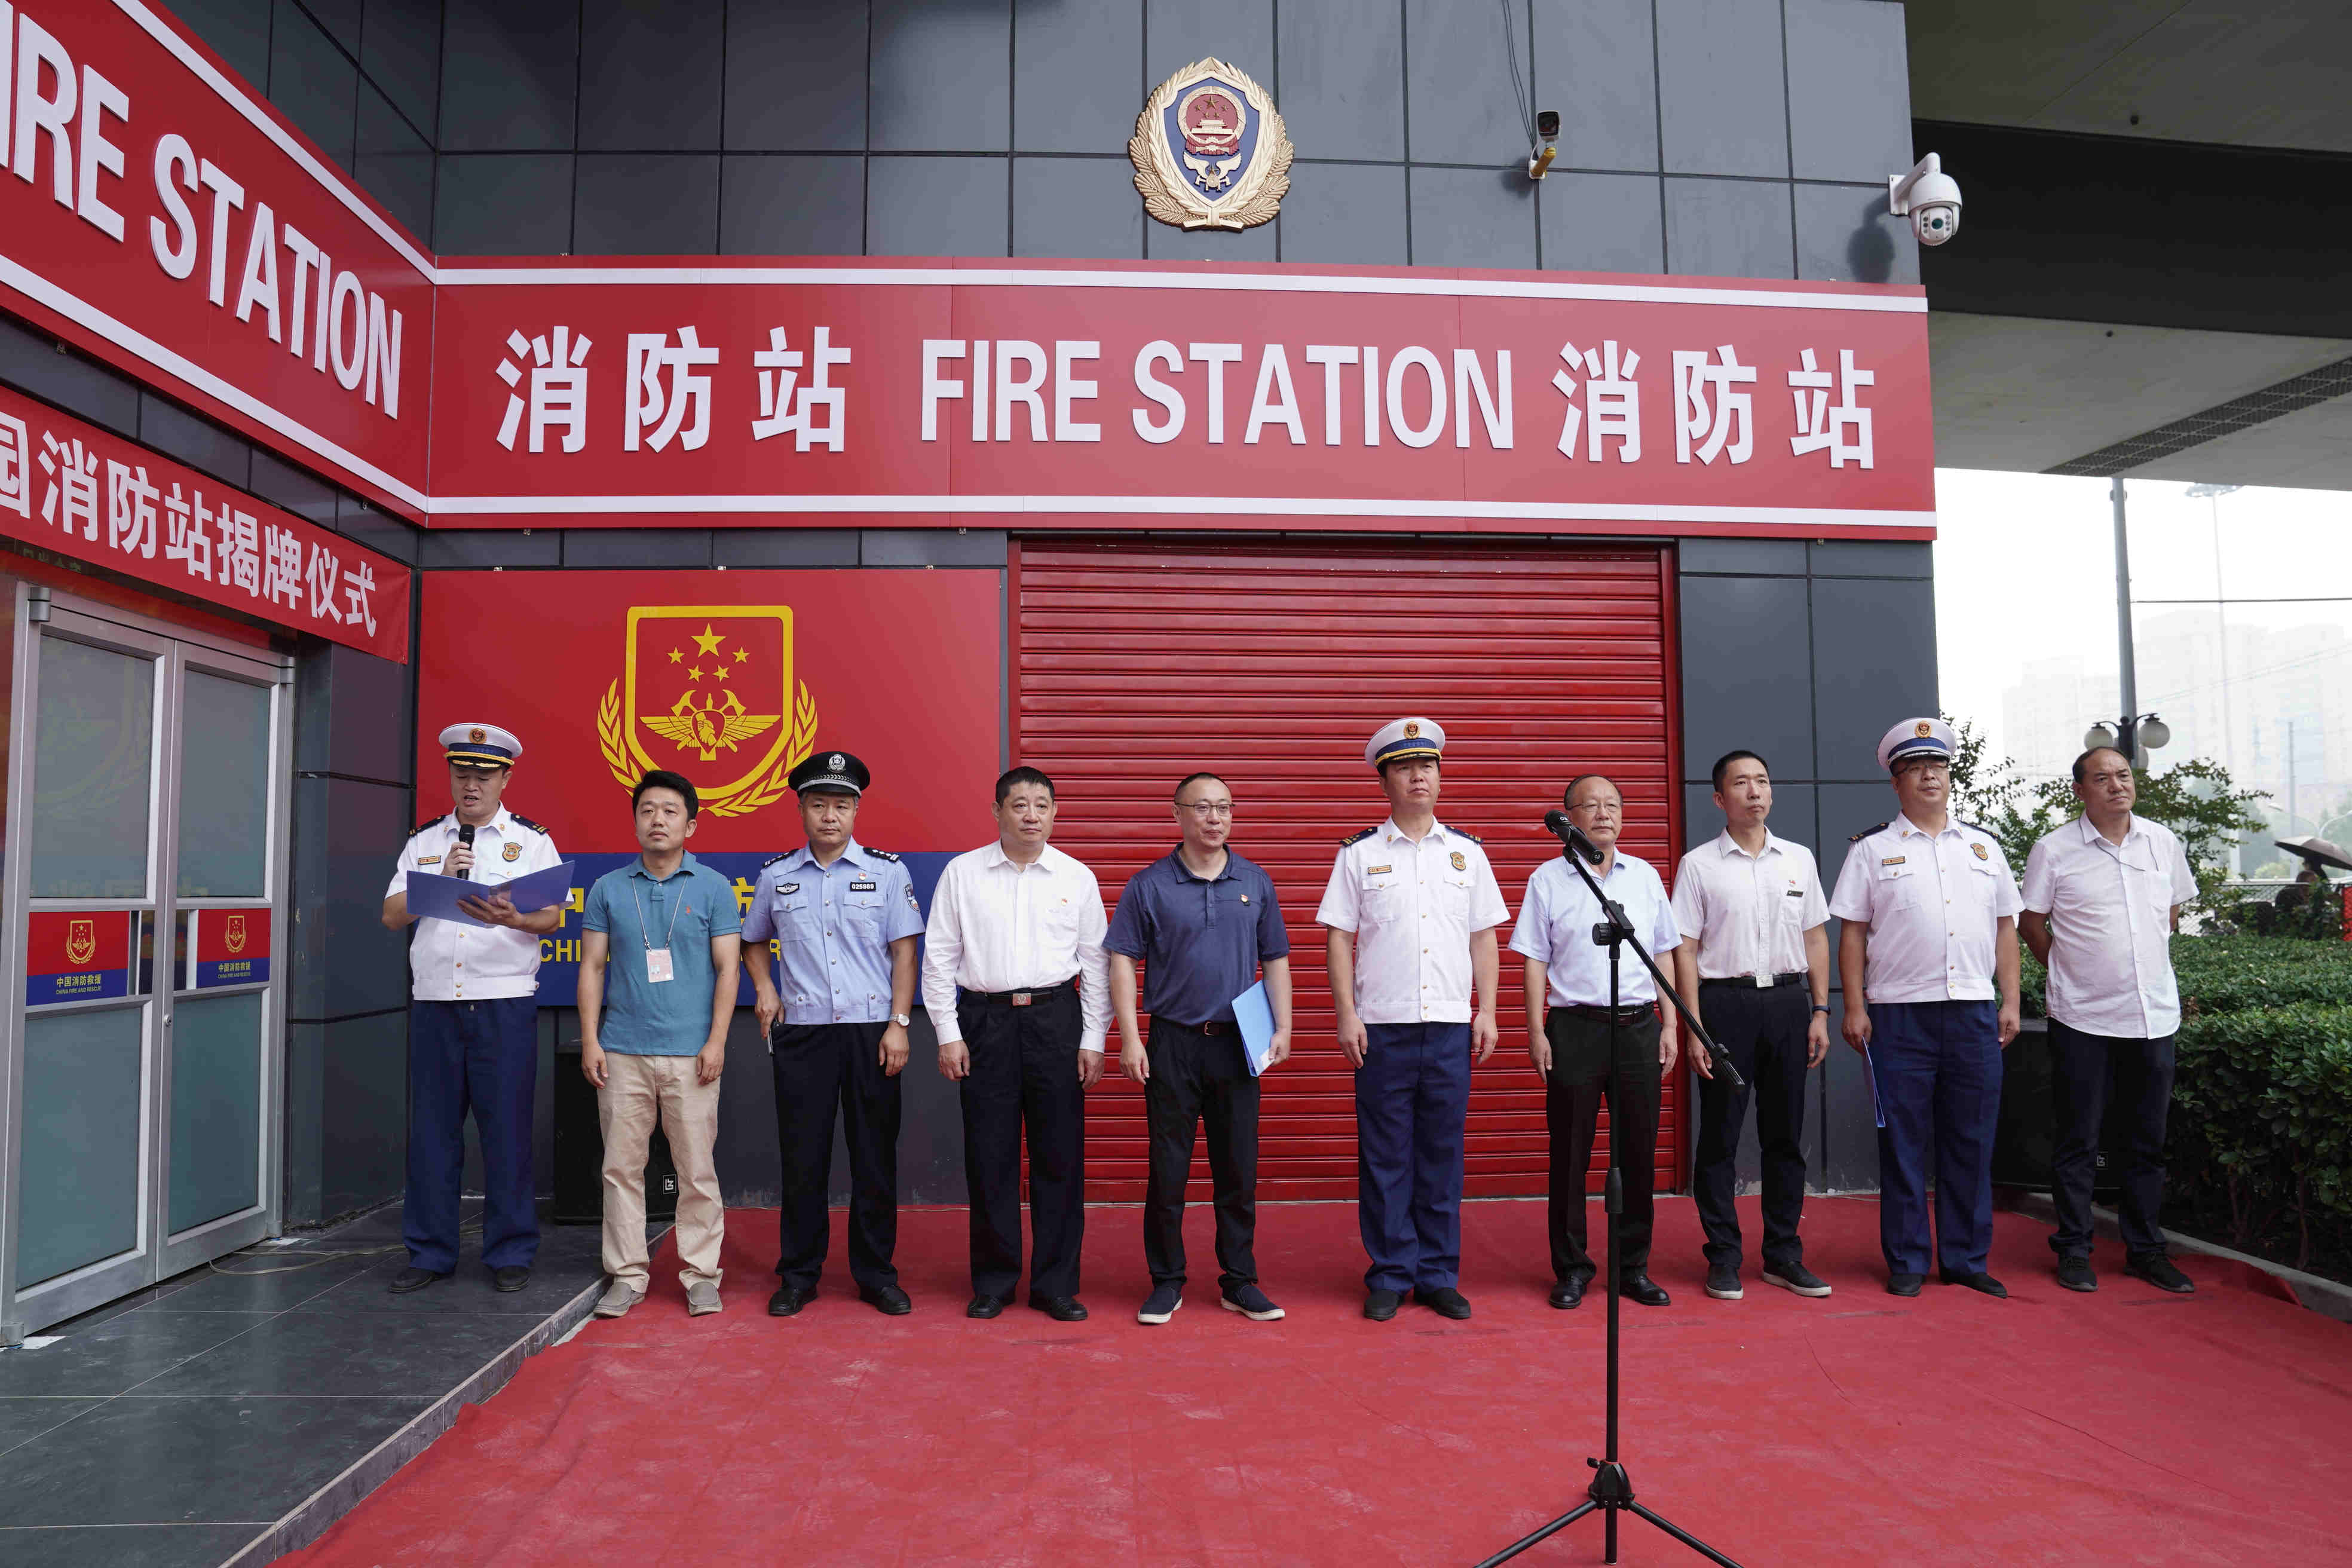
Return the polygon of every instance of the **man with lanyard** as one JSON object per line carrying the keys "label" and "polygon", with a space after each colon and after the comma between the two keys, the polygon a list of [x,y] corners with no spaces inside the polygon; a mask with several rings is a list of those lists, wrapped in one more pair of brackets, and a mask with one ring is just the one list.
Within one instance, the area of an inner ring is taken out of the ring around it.
{"label": "man with lanyard", "polygon": [[646,773],[632,794],[640,858],[598,879],[584,900],[577,996],[582,1033],[583,1074],[596,1088],[604,1144],[603,1262],[613,1282],[593,1310],[599,1317],[618,1318],[644,1299],[649,1278],[644,1182],[648,1142],[657,1121],[669,1142],[680,1184],[674,1233],[689,1315],[719,1312],[724,1212],[713,1157],[726,1041],[737,1002],[740,923],[732,883],[686,851],[700,809],[695,785],[676,773],[657,770]]}
{"label": "man with lanyard", "polygon": [[[860,1299],[887,1316],[912,1310],[894,1265],[902,1071],[908,1058],[919,937],[923,922],[908,873],[896,856],[858,844],[853,829],[871,773],[859,758],[838,751],[807,758],[790,773],[808,843],[762,867],[741,931],[761,1026],[771,1054],[782,1173],[778,1274],[782,1282],[768,1305],[771,1316],[794,1316],[815,1295],[829,1244],[829,1180],[836,1104],[840,1110],[850,1165],[849,1262]],[[775,938],[782,984],[771,980],[770,938]]]}
{"label": "man with lanyard", "polygon": [[2181,906],[2196,896],[2196,882],[2179,839],[2165,825],[2136,816],[2136,780],[2131,764],[2118,749],[2102,747],[2084,752],[2073,764],[2073,788],[2084,815],[2038,840],[2027,857],[2020,930],[2027,944],[2048,967],[2049,1035],[2057,1138],[2053,1168],[2058,1283],[2072,1290],[2093,1291],[2091,1197],[2098,1143],[2110,1096],[2121,1102],[2126,1136],[2119,1151],[2120,1216],[2127,1272],[2168,1292],[2189,1293],[2195,1287],[2169,1258],[2158,1218],[2164,1179],[2163,1153],[2181,1005],[2168,948]]}
{"label": "man with lanyard", "polygon": [[1727,820],[1724,833],[1682,858],[1672,900],[1676,925],[1688,935],[1675,966],[1677,990],[1746,1082],[1738,1089],[1714,1076],[1708,1052],[1694,1040],[1688,1056],[1699,1079],[1700,1122],[1694,1163],[1693,1190],[1704,1231],[1709,1298],[1741,1300],[1742,1240],[1735,1201],[1735,1163],[1749,1086],[1755,1086],[1761,1160],[1764,1281],[1803,1297],[1828,1297],[1832,1289],[1803,1266],[1800,1227],[1807,1173],[1801,1143],[1807,1073],[1825,1058],[1829,1047],[1827,904],[1811,852],[1768,831],[1773,794],[1768,766],[1755,752],[1735,750],[1714,765],[1714,802]]}
{"label": "man with lanyard", "polygon": [[[1198,1128],[1206,1121],[1223,1308],[1265,1322],[1285,1315],[1258,1285],[1253,1247],[1260,1096],[1233,1004],[1262,973],[1273,1027],[1267,1067],[1288,1056],[1291,1016],[1289,945],[1270,876],[1227,845],[1234,806],[1230,787],[1214,773],[1195,773],[1176,786],[1173,812],[1181,837],[1177,848],[1138,872],[1124,889],[1107,936],[1111,997],[1122,1037],[1121,1070],[1144,1089],[1150,1132],[1150,1164],[1144,1223],[1146,1260],[1154,1287],[1137,1316],[1142,1324],[1165,1324],[1181,1305],[1187,1268],[1182,1232],[1185,1195]],[[1139,1031],[1137,963],[1143,963],[1144,1008],[1151,1017],[1149,1047]]]}
{"label": "man with lanyard", "polygon": [[1396,720],[1376,731],[1364,751],[1392,811],[1386,822],[1344,839],[1316,918],[1327,930],[1327,960],[1340,1045],[1356,1074],[1360,1229],[1369,1258],[1363,1314],[1376,1322],[1392,1320],[1408,1289],[1416,1301],[1454,1321],[1470,1318],[1472,1307],[1457,1288],[1470,1071],[1495,1049],[1498,953],[1496,929],[1510,917],[1480,841],[1436,821],[1444,731],[1424,717]]}
{"label": "man with lanyard", "polygon": [[460,900],[459,908],[488,930],[438,919],[423,919],[410,949],[409,1116],[403,1229],[410,1263],[390,1281],[393,1293],[409,1293],[451,1276],[457,1260],[465,1117],[474,1117],[482,1153],[485,1185],[482,1258],[499,1291],[524,1289],[539,1241],[531,1149],[538,1050],[536,991],[541,936],[558,930],[564,913],[561,903],[525,915],[496,886],[562,863],[547,831],[501,805],[522,745],[511,732],[489,724],[458,723],[441,731],[454,810],[418,826],[403,848],[383,906],[382,921],[395,931],[412,924],[405,889],[411,869],[465,879],[483,884],[485,896]]}
{"label": "man with lanyard", "polygon": [[[1948,814],[1954,731],[1939,719],[1917,718],[1895,724],[1877,749],[1902,808],[1895,821],[1855,834],[1829,908],[1841,920],[1840,955],[1845,1040],[1864,1056],[1880,1113],[1881,1232],[1891,1295],[1917,1297],[1932,1255],[1944,1282],[2005,1298],[2005,1287],[1986,1270],[1992,1233],[1990,1166],[2005,1050],[2019,1028],[2019,963],[2014,925],[2021,900],[1997,839]],[[1931,1142],[1935,1164],[1935,1233],[1930,1245],[1926,1163]]]}
{"label": "man with lanyard", "polygon": [[[1547,1300],[1554,1309],[1574,1310],[1600,1268],[1589,1253],[1587,1184],[1601,1105],[1609,1101],[1612,1153],[1623,1176],[1618,1285],[1622,1297],[1648,1307],[1667,1305],[1671,1298],[1645,1272],[1654,1226],[1654,1171],[1663,1078],[1678,1055],[1679,1021],[1670,1006],[1663,1009],[1647,969],[1631,953],[1622,954],[1613,1015],[1607,948],[1593,940],[1603,911],[1575,870],[1557,857],[1539,867],[1530,879],[1510,947],[1526,958],[1524,986],[1531,1060],[1545,1085],[1549,1151],[1548,1215],[1554,1286]],[[1670,972],[1683,940],[1658,875],[1646,862],[1616,849],[1624,819],[1621,792],[1602,774],[1584,774],[1571,781],[1563,797],[1570,819],[1604,855],[1592,875],[1663,970]],[[1618,1093],[1611,1092],[1612,1033]]]}
{"label": "man with lanyard", "polygon": [[920,989],[939,1042],[940,1071],[959,1085],[969,1202],[972,1294],[966,1316],[984,1320],[1000,1316],[1021,1276],[1021,1146],[1026,1130],[1033,1250],[1029,1305],[1059,1321],[1083,1321],[1088,1312],[1078,1298],[1083,1233],[1085,1096],[1100,1078],[1110,1012],[1103,944],[1107,923],[1097,877],[1087,866],[1049,844],[1056,808],[1053,780],[1037,769],[1019,765],[1000,775],[994,793],[999,840],[950,860],[935,889],[926,931]]}

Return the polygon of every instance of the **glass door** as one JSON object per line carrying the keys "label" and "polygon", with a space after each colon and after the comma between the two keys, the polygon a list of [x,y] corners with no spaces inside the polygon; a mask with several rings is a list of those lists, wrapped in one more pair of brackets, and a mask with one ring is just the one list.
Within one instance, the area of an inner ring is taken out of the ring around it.
{"label": "glass door", "polygon": [[290,692],[268,653],[203,642],[137,616],[20,589],[5,881],[8,994],[1,1047],[0,1328],[23,1334],[221,1255],[269,1233],[275,1222],[282,981],[276,963],[283,898]]}

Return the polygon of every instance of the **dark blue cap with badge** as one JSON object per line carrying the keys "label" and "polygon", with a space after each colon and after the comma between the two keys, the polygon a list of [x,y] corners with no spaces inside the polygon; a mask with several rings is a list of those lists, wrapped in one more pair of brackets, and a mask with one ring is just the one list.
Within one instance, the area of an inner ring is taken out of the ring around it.
{"label": "dark blue cap with badge", "polygon": [[856,756],[837,751],[813,754],[793,769],[788,777],[788,785],[798,794],[814,790],[840,792],[860,796],[871,782],[868,769]]}

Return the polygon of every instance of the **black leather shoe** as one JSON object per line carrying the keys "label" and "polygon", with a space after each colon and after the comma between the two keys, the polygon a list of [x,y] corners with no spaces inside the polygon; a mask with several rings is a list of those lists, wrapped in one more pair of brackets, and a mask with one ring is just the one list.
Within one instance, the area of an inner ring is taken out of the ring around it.
{"label": "black leather shoe", "polygon": [[859,1299],[885,1315],[898,1316],[910,1314],[911,1301],[906,1292],[896,1284],[871,1288],[861,1287],[858,1291]]}
{"label": "black leather shoe", "polygon": [[1032,1294],[1028,1304],[1034,1310],[1044,1312],[1056,1321],[1072,1322],[1086,1321],[1088,1315],[1087,1309],[1073,1296],[1043,1297]]}
{"label": "black leather shoe", "polygon": [[987,1320],[999,1317],[1006,1303],[1004,1298],[986,1293],[975,1294],[966,1309],[966,1316],[971,1319]]}
{"label": "black leather shoe", "polygon": [[1580,1274],[1570,1276],[1567,1280],[1557,1283],[1552,1289],[1548,1298],[1549,1305],[1557,1310],[1573,1310],[1580,1304],[1587,1284],[1586,1277]]}
{"label": "black leather shoe", "polygon": [[798,1314],[814,1297],[817,1291],[812,1287],[806,1288],[787,1284],[781,1287],[772,1295],[767,1308],[768,1315],[775,1317],[789,1317]]}
{"label": "black leather shoe", "polygon": [[1412,1295],[1416,1303],[1426,1306],[1442,1316],[1453,1321],[1467,1321],[1472,1315],[1472,1306],[1458,1289],[1453,1288],[1416,1289]]}
{"label": "black leather shoe", "polygon": [[2000,1281],[1984,1271],[1962,1273],[1948,1269],[1939,1269],[1939,1278],[1944,1284],[1961,1286],[1995,1298],[2007,1299],[2008,1292]]}
{"label": "black leather shoe", "polygon": [[527,1289],[530,1279],[530,1268],[526,1266],[508,1266],[494,1269],[491,1276],[494,1289],[501,1293],[516,1293]]}
{"label": "black leather shoe", "polygon": [[2060,1258],[2056,1270],[2056,1280],[2063,1288],[2078,1292],[2095,1292],[2098,1288],[2096,1277],[2088,1258],[2070,1256]]}
{"label": "black leather shoe", "polygon": [[395,1294],[404,1294],[422,1289],[435,1283],[451,1277],[450,1271],[433,1271],[412,1266],[403,1269],[393,1278],[388,1286],[389,1292]]}
{"label": "black leather shoe", "polygon": [[1364,1302],[1362,1310],[1364,1318],[1376,1321],[1388,1321],[1394,1318],[1402,1299],[1402,1293],[1392,1290],[1376,1288],[1369,1290]]}
{"label": "black leather shoe", "polygon": [[1668,1305],[1671,1299],[1669,1293],[1652,1280],[1644,1271],[1621,1277],[1620,1294],[1623,1299],[1646,1306],[1655,1307]]}
{"label": "black leather shoe", "polygon": [[2149,1253],[2126,1258],[2126,1268],[2127,1273],[2168,1292],[2179,1294],[2193,1293],[2195,1286],[2164,1253]]}
{"label": "black leather shoe", "polygon": [[1920,1295],[1924,1282],[1924,1276],[1918,1273],[1895,1272],[1890,1274],[1885,1287],[1886,1292],[1896,1297],[1916,1298]]}

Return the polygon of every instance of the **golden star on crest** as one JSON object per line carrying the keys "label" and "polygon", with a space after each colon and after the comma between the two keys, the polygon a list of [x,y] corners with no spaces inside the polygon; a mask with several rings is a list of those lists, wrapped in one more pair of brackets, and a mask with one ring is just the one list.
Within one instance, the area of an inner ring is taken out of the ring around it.
{"label": "golden star on crest", "polygon": [[689,680],[699,681],[703,673],[698,667],[689,667],[688,674]]}
{"label": "golden star on crest", "polygon": [[724,639],[722,636],[714,632],[707,622],[704,632],[695,636],[693,639],[698,645],[698,653],[718,654]]}
{"label": "golden star on crest", "polygon": [[750,656],[747,649],[738,648],[735,653],[735,660],[740,663],[747,661]]}
{"label": "golden star on crest", "polygon": [[728,679],[730,672],[726,667],[722,666],[713,671],[714,679],[722,682]]}
{"label": "golden star on crest", "polygon": [[680,649],[673,648],[668,655],[669,660],[674,663],[682,662],[682,653]]}

